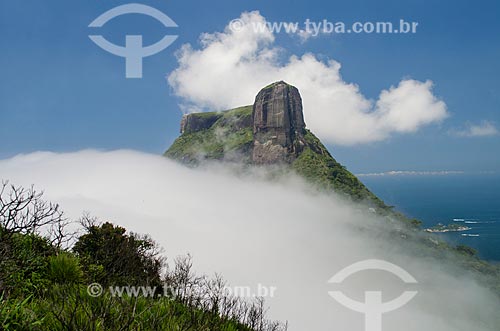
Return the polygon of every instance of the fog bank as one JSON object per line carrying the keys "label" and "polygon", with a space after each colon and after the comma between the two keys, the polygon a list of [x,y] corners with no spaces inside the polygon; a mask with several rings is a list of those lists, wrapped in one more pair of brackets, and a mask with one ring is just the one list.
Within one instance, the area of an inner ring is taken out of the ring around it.
{"label": "fog bank", "polygon": [[[15,185],[29,186],[34,184],[36,189],[45,191],[45,199],[59,203],[68,216],[76,220],[86,211],[102,220],[121,225],[134,232],[147,233],[160,243],[169,259],[188,253],[192,254],[197,272],[210,274],[220,272],[231,285],[255,287],[259,284],[277,287],[274,298],[266,298],[271,319],[289,320],[289,330],[364,330],[364,316],[342,306],[328,295],[328,291],[339,289],[354,299],[362,301],[365,290],[383,290],[384,302],[393,299],[409,288],[420,293],[405,306],[383,316],[383,331],[416,330],[451,331],[500,330],[500,304],[497,297],[465,274],[432,260],[413,257],[411,247],[396,245],[389,238],[387,225],[364,207],[350,204],[335,196],[316,193],[299,179],[292,177],[271,183],[260,176],[238,176],[228,168],[213,166],[203,169],[189,169],[159,156],[130,151],[99,152],[94,150],[73,153],[61,154],[39,152],[0,161],[0,179],[8,180]],[[346,266],[367,259],[382,259],[396,264],[408,271],[419,283],[415,285],[407,285],[393,275],[378,271],[371,271],[354,275],[342,285],[327,284],[330,278]]]}

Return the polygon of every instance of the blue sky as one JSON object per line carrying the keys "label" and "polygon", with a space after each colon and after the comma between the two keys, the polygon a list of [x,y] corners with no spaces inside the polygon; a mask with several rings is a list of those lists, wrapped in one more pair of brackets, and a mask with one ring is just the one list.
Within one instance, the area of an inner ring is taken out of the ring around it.
{"label": "blue sky", "polygon": [[1,80],[0,87],[1,140],[0,158],[41,150],[63,152],[91,148],[108,150],[124,148],[161,154],[178,135],[179,122],[182,114],[178,105],[183,103],[165,78],[179,66],[174,53],[187,42],[197,49],[200,33],[223,31],[229,21],[240,16],[242,12],[257,10],[269,21],[303,21],[307,19],[353,22],[358,21],[397,21],[401,18],[419,22],[418,32],[413,35],[329,35],[313,38],[304,43],[286,34],[277,35],[275,44],[283,49],[285,56],[310,52],[323,61],[334,59],[342,64],[341,73],[344,81],[356,84],[367,99],[377,99],[380,92],[406,78],[422,81],[429,79],[434,82],[433,94],[446,103],[450,116],[441,123],[424,126],[415,133],[393,135],[384,141],[352,146],[342,146],[328,142],[332,154],[354,172],[375,172],[393,170],[433,171],[438,170],[495,171],[500,169],[500,136],[464,137],[448,133],[462,128],[469,123],[476,124],[487,121],[498,127],[500,123],[500,22],[497,17],[500,5],[493,0],[473,4],[469,1],[364,1],[141,1],[164,12],[178,24],[178,28],[167,29],[154,19],[141,15],[124,15],[109,22],[98,32],[116,44],[123,44],[125,34],[142,34],[145,44],[152,44],[168,33],[180,35],[172,45],[160,53],[143,60],[143,79],[124,79],[124,59],[105,52],[89,40],[88,35],[95,32],[87,25],[102,13],[126,1],[4,0],[0,3],[0,28],[3,46],[0,55]]}

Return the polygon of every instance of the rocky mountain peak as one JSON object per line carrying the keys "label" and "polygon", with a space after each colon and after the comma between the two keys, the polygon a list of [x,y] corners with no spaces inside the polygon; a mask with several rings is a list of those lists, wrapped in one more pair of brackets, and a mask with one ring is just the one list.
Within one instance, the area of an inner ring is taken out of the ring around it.
{"label": "rocky mountain peak", "polygon": [[299,92],[297,88],[283,81],[279,81],[265,87],[257,94],[253,107],[252,117],[253,121],[253,135],[254,139],[252,161],[257,164],[264,164],[284,162],[289,162],[297,157],[304,145],[304,140],[305,124],[303,116],[302,100]]}
{"label": "rocky mountain peak", "polygon": [[333,189],[355,200],[368,202],[376,209],[387,210],[387,206],[364,186],[356,177],[335,160],[328,150],[314,134],[306,128],[303,116],[302,100],[298,89],[281,80],[265,87],[257,94],[254,104],[236,108],[221,112],[207,112],[185,115],[181,123],[181,134],[165,153],[165,156],[190,165],[197,165],[206,160],[215,160],[233,162],[249,165],[260,165],[281,164],[283,169],[289,169],[323,189]]}

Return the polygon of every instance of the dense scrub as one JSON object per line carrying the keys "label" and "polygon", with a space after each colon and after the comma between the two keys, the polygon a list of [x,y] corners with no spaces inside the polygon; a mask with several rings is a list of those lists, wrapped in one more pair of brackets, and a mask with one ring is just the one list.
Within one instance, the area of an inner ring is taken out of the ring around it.
{"label": "dense scrub", "polygon": [[150,237],[128,232],[123,228],[108,222],[102,223],[87,216],[82,218],[79,231],[72,233],[65,229],[69,223],[56,205],[45,202],[35,190],[9,186],[4,182],[0,194],[0,330],[152,330],[221,330],[225,331],[244,330],[285,330],[286,325],[266,319],[263,301],[259,298],[251,302],[229,295],[225,289],[226,284],[219,276],[212,278],[193,274],[190,257],[178,257],[169,268],[157,245]]}

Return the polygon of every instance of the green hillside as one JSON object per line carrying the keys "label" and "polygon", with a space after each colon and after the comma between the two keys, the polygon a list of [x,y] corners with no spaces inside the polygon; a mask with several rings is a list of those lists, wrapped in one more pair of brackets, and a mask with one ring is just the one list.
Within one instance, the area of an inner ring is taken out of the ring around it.
{"label": "green hillside", "polygon": [[[208,127],[197,131],[185,132],[179,136],[164,154],[165,156],[193,166],[207,160],[218,160],[235,161],[247,164],[251,164],[251,152],[253,141],[253,135],[251,123],[252,118],[252,106],[245,106],[221,112],[198,113],[189,115],[198,121],[209,123]],[[304,149],[291,164],[284,165],[320,188],[328,190],[334,190],[347,196],[356,201],[364,201],[378,208],[387,209],[383,202],[372,193],[350,172],[333,158],[326,148],[311,131],[307,130],[304,135],[306,142]]]}
{"label": "green hillside", "polygon": [[[290,163],[282,163],[280,169],[286,169],[301,176],[318,189],[328,192],[334,191],[353,201],[362,202],[389,223],[393,229],[393,240],[403,242],[414,246],[416,255],[446,260],[453,259],[465,268],[477,274],[479,279],[498,293],[500,289],[500,268],[493,264],[480,260],[469,247],[451,245],[438,237],[428,233],[424,233],[420,227],[421,222],[410,218],[394,210],[375,195],[354,175],[338,162],[334,158],[317,137],[306,128],[302,134],[305,142],[303,148]],[[252,164],[253,133],[252,120],[252,105],[220,112],[189,114],[190,120],[193,124],[194,130],[187,126],[184,131],[164,154],[167,157],[178,161],[190,166],[196,166],[205,161],[215,160],[220,161],[237,162],[247,166],[261,166]]]}
{"label": "green hillside", "polygon": [[170,158],[175,159],[187,164],[195,165],[204,160],[218,160],[227,159],[233,156],[246,163],[250,161],[248,157],[252,147],[253,137],[251,125],[252,106],[244,106],[224,112],[214,112],[191,114],[191,116],[204,123],[209,123],[214,122],[209,127],[198,131],[188,132],[184,132],[172,145],[165,153],[164,155]]}

